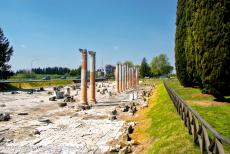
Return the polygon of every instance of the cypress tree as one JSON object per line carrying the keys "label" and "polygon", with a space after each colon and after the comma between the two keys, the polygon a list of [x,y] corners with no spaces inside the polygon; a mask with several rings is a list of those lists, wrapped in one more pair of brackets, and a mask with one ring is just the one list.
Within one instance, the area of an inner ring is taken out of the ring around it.
{"label": "cypress tree", "polygon": [[187,36],[186,37],[187,29],[186,11],[187,3],[186,5],[187,1],[185,0],[178,0],[177,5],[177,12],[176,27],[175,46],[175,61],[176,71],[178,79],[183,86],[190,86],[192,85],[191,78],[189,78],[187,70],[187,60],[185,44],[186,44],[185,40]]}
{"label": "cypress tree", "polygon": [[141,61],[140,71],[140,75],[142,78],[147,77],[151,76],[150,75],[150,71],[151,71],[146,59],[147,58],[143,58],[142,63]]}
{"label": "cypress tree", "polygon": [[[230,24],[229,12],[230,8],[230,0],[201,0],[197,1],[191,0],[178,0],[177,13],[177,20],[175,55],[176,62],[176,66],[178,78],[182,85],[186,85],[186,83],[191,83],[191,85],[198,85],[205,92],[213,95],[219,99],[224,99],[224,96],[230,94]],[[186,68],[183,66],[187,66]]]}
{"label": "cypress tree", "polygon": [[226,0],[221,1],[217,0],[203,0],[200,4],[200,15],[201,17],[199,29],[202,32],[200,36],[201,37],[198,41],[199,46],[196,47],[197,51],[200,56],[200,64],[197,69],[201,78],[202,82],[202,87],[204,92],[212,94],[219,99],[223,99],[225,95],[229,95],[230,93],[230,33],[230,17],[229,19],[230,1]]}

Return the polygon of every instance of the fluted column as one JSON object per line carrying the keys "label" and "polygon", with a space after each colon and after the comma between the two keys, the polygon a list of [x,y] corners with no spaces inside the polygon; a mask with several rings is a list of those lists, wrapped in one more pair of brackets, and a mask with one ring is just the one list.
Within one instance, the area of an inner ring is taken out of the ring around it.
{"label": "fluted column", "polygon": [[122,75],[121,79],[122,85],[122,92],[124,92],[124,88],[125,84],[124,81],[124,74],[125,76],[124,71],[125,73],[124,69],[124,65],[121,65],[122,71]]}
{"label": "fluted column", "polygon": [[122,65],[120,64],[118,64],[119,68],[119,91],[122,92],[123,92],[122,89]]}
{"label": "fluted column", "polygon": [[133,70],[133,86],[135,89],[136,85],[136,67],[134,67]]}
{"label": "fluted column", "polygon": [[131,87],[131,68],[129,68],[129,75],[128,73],[129,79],[129,90]]}
{"label": "fluted column", "polygon": [[139,84],[139,70],[136,66],[136,86],[140,85]]}
{"label": "fluted column", "polygon": [[80,53],[81,51],[82,56],[81,71],[81,104],[84,105],[88,105],[87,98],[87,50],[85,49],[79,49]]}
{"label": "fluted column", "polygon": [[95,81],[95,68],[96,62],[95,55],[96,57],[96,52],[90,51],[89,50],[90,60],[90,97],[89,99],[90,103],[94,103],[95,105],[96,101],[96,96]]}
{"label": "fluted column", "polygon": [[126,71],[126,65],[122,66],[124,67],[124,91],[126,91],[126,83],[127,85],[126,78],[127,80]]}
{"label": "fluted column", "polygon": [[119,82],[119,70],[120,72],[119,68],[119,64],[117,64],[116,67],[116,72],[115,76],[116,80],[116,89],[117,93],[120,93]]}
{"label": "fluted column", "polygon": [[128,65],[126,65],[126,90],[128,90]]}

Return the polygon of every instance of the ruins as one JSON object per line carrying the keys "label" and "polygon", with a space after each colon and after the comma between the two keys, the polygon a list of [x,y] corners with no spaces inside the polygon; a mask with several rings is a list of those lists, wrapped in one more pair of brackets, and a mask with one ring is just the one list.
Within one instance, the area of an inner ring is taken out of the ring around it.
{"label": "ruins", "polygon": [[[131,144],[132,139],[128,136],[132,131],[133,124],[127,124],[121,115],[129,116],[133,116],[137,110],[143,107],[147,107],[147,98],[146,91],[150,91],[151,88],[147,86],[139,86],[138,71],[136,67],[131,67],[118,63],[116,66],[115,81],[104,81],[96,82],[95,74],[96,58],[96,52],[83,49],[79,49],[81,56],[81,83],[78,83],[66,86],[48,87],[42,87],[30,90],[30,94],[23,90],[0,92],[0,153],[88,153],[109,153],[127,150],[131,151],[134,150],[134,145]],[[90,65],[89,83],[87,73],[88,55],[89,54]],[[113,144],[110,143],[116,140]]]}

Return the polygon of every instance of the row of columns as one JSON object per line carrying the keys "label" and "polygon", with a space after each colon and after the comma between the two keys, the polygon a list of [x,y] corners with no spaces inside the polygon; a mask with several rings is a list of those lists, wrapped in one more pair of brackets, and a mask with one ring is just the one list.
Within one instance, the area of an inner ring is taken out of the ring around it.
{"label": "row of columns", "polygon": [[[79,49],[80,52],[82,57],[81,66],[81,104],[84,105],[88,105],[87,94],[87,61],[87,50],[85,49]],[[89,102],[95,104],[96,102],[96,96],[95,79],[95,69],[96,61],[95,56],[96,58],[96,52],[90,51],[89,50],[90,60],[90,91]]]}
{"label": "row of columns", "polygon": [[117,93],[120,93],[132,88],[137,88],[135,87],[139,84],[139,80],[138,75],[139,77],[138,68],[136,67],[131,67],[131,68],[126,65],[118,64],[116,66],[116,76],[115,74],[116,82],[116,89]]}

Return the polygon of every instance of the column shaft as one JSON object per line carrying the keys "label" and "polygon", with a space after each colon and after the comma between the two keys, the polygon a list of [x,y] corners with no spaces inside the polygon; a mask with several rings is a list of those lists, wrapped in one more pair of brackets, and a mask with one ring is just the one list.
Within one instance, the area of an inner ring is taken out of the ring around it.
{"label": "column shaft", "polygon": [[88,105],[87,98],[87,50],[83,49],[79,49],[80,53],[81,51],[82,56],[81,71],[81,103],[84,105]]}
{"label": "column shaft", "polygon": [[122,92],[122,66],[123,65],[119,64],[119,91]]}
{"label": "column shaft", "polygon": [[117,64],[116,67],[116,72],[115,76],[116,80],[116,89],[117,93],[120,93],[119,82],[119,64]]}
{"label": "column shaft", "polygon": [[122,91],[125,91],[125,68],[123,64],[122,67]]}
{"label": "column shaft", "polygon": [[89,99],[91,103],[96,103],[96,96],[95,81],[95,68],[96,62],[95,55],[96,57],[96,52],[90,51],[89,50],[90,58],[90,99]]}

